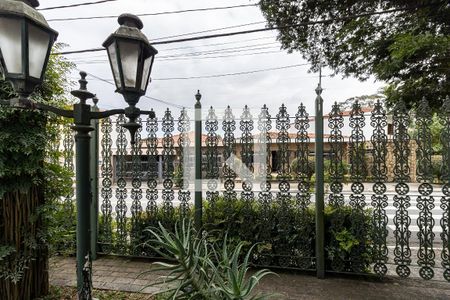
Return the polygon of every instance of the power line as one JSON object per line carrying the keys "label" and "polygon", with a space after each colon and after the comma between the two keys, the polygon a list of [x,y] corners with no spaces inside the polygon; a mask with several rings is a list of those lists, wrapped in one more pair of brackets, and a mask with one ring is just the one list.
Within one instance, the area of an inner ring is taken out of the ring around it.
{"label": "power line", "polygon": [[[280,44],[277,42],[273,42],[271,43],[264,43],[249,45],[242,46],[236,47],[226,48],[211,50],[193,52],[181,53],[176,53],[171,55],[159,56],[159,58],[170,58],[177,57],[196,56],[212,54],[225,53],[236,52],[247,51],[256,50],[260,50],[263,48],[272,48],[276,46],[272,46],[268,47],[269,45]],[[279,48],[279,45],[275,47]]]}
{"label": "power line", "polygon": [[58,9],[62,9],[76,7],[92,5],[94,5],[109,2],[114,2],[119,0],[99,0],[101,1],[92,2],[88,2],[75,4],[63,6],[60,6],[50,7],[38,9],[40,11],[51,10]]}
{"label": "power line", "polygon": [[[246,4],[230,6],[217,7],[203,8],[190,9],[173,11],[168,11],[152,13],[135,14],[140,17],[151,16],[157,16],[162,15],[177,14],[194,12],[211,11],[223,10],[241,8],[258,6],[257,2],[256,4]],[[120,17],[117,15],[108,15],[106,16],[99,16],[85,17],[63,18],[51,19],[47,20],[48,22],[71,21],[84,20],[103,19],[107,19]]]}
{"label": "power line", "polygon": [[[157,49],[161,52],[187,49],[191,49],[199,47],[211,47],[225,45],[242,43],[259,40],[271,39],[275,39],[275,37],[261,37],[259,38],[247,39],[243,40],[227,42],[222,43],[218,43],[202,45],[196,46],[198,47],[192,46],[187,46],[171,48],[161,49]],[[107,54],[103,53],[105,54],[93,55],[89,56],[89,58],[105,58]],[[87,59],[87,57],[83,56],[85,57],[77,57],[71,59],[73,60],[83,60],[83,61]]]}
{"label": "power line", "polygon": [[[203,51],[191,52],[181,53],[177,53],[169,55],[162,56],[158,56],[158,60],[168,58],[191,57],[218,54],[237,53],[258,50],[265,50],[269,49],[280,48],[279,46],[269,46],[274,44],[278,44],[278,42],[271,43],[267,43],[248,45],[236,47],[217,49]],[[87,58],[82,58],[81,61],[88,61]],[[103,61],[107,62],[108,60],[104,59]],[[76,61],[74,58],[72,61]],[[96,61],[101,61],[97,59]]]}
{"label": "power line", "polygon": [[157,79],[153,79],[153,81],[157,81],[176,80],[184,80],[197,79],[214,78],[232,76],[244,75],[256,73],[269,71],[286,69],[299,67],[309,65],[309,63],[304,63],[306,64],[301,64],[291,65],[279,67],[270,68],[247,71],[231,73],[220,74],[210,75],[199,76],[183,77],[161,78]]}
{"label": "power line", "polygon": [[[353,15],[339,18],[327,19],[316,21],[310,21],[298,23],[293,25],[277,26],[272,27],[241,31],[226,33],[210,35],[195,37],[178,39],[163,41],[156,42],[152,42],[152,45],[160,45],[200,40],[232,36],[262,32],[275,30],[280,29],[285,29],[294,27],[315,25],[320,24],[324,24],[336,21],[342,21],[355,18],[368,16],[385,14],[414,9],[415,8],[399,8],[389,10],[374,12],[370,12]],[[104,48],[94,48],[92,49],[80,50],[63,52],[54,54],[66,55],[78,53],[93,52],[104,51]],[[237,25],[240,26],[245,26],[249,24],[245,24],[243,25]]]}
{"label": "power line", "polygon": [[[180,105],[174,104],[170,102],[152,97],[145,95],[143,95],[143,97],[168,105],[178,108],[184,108],[184,107]],[[86,74],[98,80],[109,84],[115,86],[115,83],[112,82],[106,79],[104,79],[91,73],[86,72]],[[76,69],[79,71],[81,71],[82,70]]]}
{"label": "power line", "polygon": [[[202,45],[198,46],[199,47],[209,47],[226,45],[233,44],[241,43],[259,40],[271,39],[275,39],[277,37],[261,37],[259,38],[247,39],[243,40],[227,42],[222,43],[218,43]],[[183,47],[170,48],[164,49],[160,49],[160,51],[169,51],[178,50],[196,48],[192,46],[185,46]]]}
{"label": "power line", "polygon": [[[261,52],[247,53],[235,55],[221,55],[217,56],[195,57],[188,57],[174,58],[158,59],[159,62],[169,62],[173,61],[192,60],[200,60],[209,59],[226,58],[237,57],[248,56],[259,55],[268,54],[283,53],[279,50],[275,50],[277,51],[265,51]],[[108,63],[108,60],[96,60],[90,61],[86,60],[82,60],[80,61],[73,61],[77,64],[101,64]]]}
{"label": "power line", "polygon": [[[265,21],[262,21],[258,22],[253,22],[249,23],[218,28],[206,30],[195,32],[186,33],[177,35],[162,37],[157,38],[153,39],[152,40],[151,44],[154,45],[167,44],[174,43],[178,41],[186,41],[186,39],[167,41],[162,41],[158,42],[157,40],[159,40],[167,38],[177,37],[189,35],[193,35],[201,33],[211,32],[228,29],[236,28],[253,25],[264,23],[265,23]],[[75,54],[79,53],[94,52],[104,51],[106,49],[104,48],[92,48],[94,49],[79,50],[69,51],[52,54],[55,55],[59,54],[62,55]],[[196,37],[192,38],[193,42],[195,40],[200,40],[205,38],[201,37]],[[155,42],[152,41],[157,41]]]}
{"label": "power line", "polygon": [[[250,74],[270,71],[286,69],[293,68],[310,65],[309,63],[303,63],[305,64],[300,64],[292,65],[277,67],[262,69],[247,71],[231,73],[218,74],[210,75],[195,76],[187,77],[181,77],[161,78],[157,78],[151,80],[153,81],[159,81],[180,80],[201,79],[222,77],[233,76],[245,75]],[[89,75],[97,79],[108,83],[109,84],[114,85],[114,80],[110,80],[104,79],[86,72]],[[158,99],[159,102],[164,101]],[[328,76],[324,76],[322,77],[326,77]]]}
{"label": "power line", "polygon": [[168,58],[160,60],[157,61],[174,61],[185,60],[189,60],[196,59],[194,60],[205,59],[213,59],[222,58],[235,57],[248,56],[266,54],[268,54],[283,53],[279,50],[275,50],[277,51],[265,51],[261,52],[247,53],[236,55],[227,55],[213,56],[199,57],[195,57],[175,58]]}
{"label": "power line", "polygon": [[[185,36],[198,34],[200,33],[204,33],[217,31],[221,30],[237,28],[254,25],[266,23],[266,21],[257,21],[259,22],[254,22],[243,24],[230,26],[212,29],[205,30],[201,31],[186,33],[175,35],[161,37],[157,38],[153,38],[152,41],[157,41],[159,40],[172,38]],[[157,43],[152,42],[152,44],[163,44],[163,42],[155,42]]]}

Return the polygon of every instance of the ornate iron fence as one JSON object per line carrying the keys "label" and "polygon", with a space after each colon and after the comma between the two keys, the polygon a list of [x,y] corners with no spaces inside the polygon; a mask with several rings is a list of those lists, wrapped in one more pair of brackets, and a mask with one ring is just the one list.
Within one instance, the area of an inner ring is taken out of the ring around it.
{"label": "ornate iron fence", "polygon": [[[413,116],[401,101],[388,113],[380,101],[368,110],[355,101],[351,111],[345,112],[335,103],[327,116],[324,146],[326,190],[325,226],[326,268],[330,271],[363,273],[372,272],[380,276],[397,273],[401,278],[416,275],[426,279],[441,276],[450,281],[450,101],[447,97],[438,116],[443,128],[439,139],[443,150],[437,154],[432,151],[431,112],[425,99],[421,100]],[[204,113],[202,143],[202,191],[204,209],[203,222],[206,229],[220,229],[251,243],[259,242],[252,260],[258,265],[305,269],[315,269],[316,263],[314,212],[315,195],[314,190],[314,118],[308,114],[304,105],[300,104],[296,111],[291,113],[283,104],[273,118],[265,104],[258,112],[246,106],[241,111],[228,107],[222,110],[210,108]],[[186,175],[193,173],[195,161],[193,121],[188,110],[183,109],[177,119],[169,109],[160,118],[140,120],[143,127],[137,134],[135,146],[130,144],[122,125],[124,116],[101,121],[99,134],[100,146],[100,206],[98,248],[101,253],[151,257],[156,254],[143,243],[147,236],[144,228],[161,223],[172,227],[177,220],[193,216],[194,176]],[[72,169],[73,143],[71,134],[66,134],[63,145],[65,166]],[[440,175],[433,174],[433,161],[437,155],[441,158]]]}

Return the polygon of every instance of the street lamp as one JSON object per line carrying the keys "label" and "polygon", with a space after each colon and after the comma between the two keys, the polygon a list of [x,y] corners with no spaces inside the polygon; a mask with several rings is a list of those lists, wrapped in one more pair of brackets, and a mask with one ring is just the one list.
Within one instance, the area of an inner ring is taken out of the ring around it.
{"label": "street lamp", "polygon": [[117,19],[120,26],[117,31],[110,35],[103,44],[107,51],[113,75],[117,89],[116,92],[121,93],[129,106],[126,110],[126,116],[130,119],[128,123],[122,125],[129,130],[131,134],[131,143],[134,144],[134,140],[135,132],[141,127],[135,122],[140,113],[136,106],[141,96],[145,95],[147,89],[152,68],[155,56],[158,52],[149,42],[147,38],[141,31],[143,24],[141,20],[136,16],[129,14],[123,14]]}
{"label": "street lamp", "polygon": [[24,0],[20,1],[8,0],[2,0],[0,3],[0,61],[6,79],[12,82],[16,91],[21,98],[27,98],[42,82],[50,54],[51,49],[59,33],[50,28],[44,17],[34,9],[40,4],[37,0]]}
{"label": "street lamp", "polygon": [[141,20],[136,16],[128,14],[120,15],[119,20],[120,28],[107,39],[104,45],[107,49],[118,92],[122,94],[128,104],[127,108],[99,112],[92,110],[90,105],[86,103],[88,99],[92,99],[96,96],[87,90],[86,72],[80,72],[80,88],[71,92],[73,96],[77,97],[80,101],[73,105],[73,110],[65,110],[40,103],[34,103],[27,98],[34,90],[38,86],[42,84],[50,53],[51,48],[57,37],[57,33],[49,27],[43,16],[34,9],[39,6],[38,0],[0,0],[0,62],[6,79],[12,82],[13,86],[20,97],[9,101],[0,100],[0,104],[26,109],[30,108],[53,112],[60,116],[74,119],[74,124],[76,151],[76,193],[77,227],[76,239],[77,245],[77,285],[79,299],[91,299],[92,281],[92,274],[90,228],[90,206],[92,198],[90,181],[92,177],[90,170],[90,132],[95,129],[91,126],[91,121],[109,117],[118,114],[125,114],[130,120],[123,126],[129,130],[131,135],[131,142],[135,143],[135,133],[141,127],[136,121],[140,114],[145,114],[154,119],[155,115],[153,111],[142,111],[135,106],[139,100],[146,92],[154,60],[157,50],[151,46],[144,34],[140,31],[143,27]]}

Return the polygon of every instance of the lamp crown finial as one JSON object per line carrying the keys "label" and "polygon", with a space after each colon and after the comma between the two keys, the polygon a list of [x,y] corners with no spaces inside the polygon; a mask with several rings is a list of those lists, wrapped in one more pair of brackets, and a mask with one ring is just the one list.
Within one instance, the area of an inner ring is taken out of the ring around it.
{"label": "lamp crown finial", "polygon": [[198,90],[197,95],[196,93],[195,97],[198,102],[200,102],[200,101],[202,97],[201,93],[200,95],[200,90]]}
{"label": "lamp crown finial", "polygon": [[142,30],[144,26],[143,23],[139,17],[135,15],[126,13],[119,16],[118,21],[118,23],[122,26],[132,27]]}
{"label": "lamp crown finial", "polygon": [[81,72],[79,73],[81,77],[80,81],[79,79],[80,86],[80,90],[87,90],[87,83],[86,76],[87,78],[87,73],[83,71],[79,71]]}
{"label": "lamp crown finial", "polygon": [[82,78],[78,81],[81,87],[77,90],[72,91],[71,94],[77,98],[79,98],[81,104],[86,104],[86,99],[90,99],[95,97],[95,95],[88,91],[87,88],[88,81],[86,80],[87,74],[86,72],[82,71],[79,73],[81,77]]}
{"label": "lamp crown finial", "polygon": [[319,83],[316,89],[315,90],[317,95],[320,96],[322,94],[323,90],[323,89],[320,83]]}
{"label": "lamp crown finial", "polygon": [[40,7],[39,6],[40,4],[38,0],[18,0],[22,2],[23,2],[28,5],[34,8]]}

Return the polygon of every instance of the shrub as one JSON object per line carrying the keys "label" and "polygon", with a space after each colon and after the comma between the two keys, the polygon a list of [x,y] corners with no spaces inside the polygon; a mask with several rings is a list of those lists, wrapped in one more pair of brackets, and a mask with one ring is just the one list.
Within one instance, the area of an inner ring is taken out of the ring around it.
{"label": "shrub", "polygon": [[[312,206],[304,210],[296,208],[294,200],[272,202],[264,205],[259,202],[248,202],[241,200],[226,201],[222,197],[214,203],[204,202],[203,213],[204,230],[208,233],[208,240],[213,243],[224,241],[226,234],[229,245],[235,246],[242,244],[243,252],[248,252],[252,245],[257,244],[250,259],[251,264],[262,266],[270,266],[291,267],[305,269],[314,269],[315,245],[315,211]],[[325,213],[325,241],[326,267],[333,270],[353,272],[365,272],[371,263],[372,242],[371,237],[371,210],[357,211],[348,206],[337,208],[326,206]],[[144,230],[149,227],[155,227],[160,221],[165,227],[173,230],[176,222],[182,219],[179,209],[175,209],[173,215],[167,216],[159,209],[157,214],[150,216],[143,214],[141,218],[133,223],[138,225],[134,231],[139,233],[131,246],[131,253],[137,253],[141,256],[159,256],[144,243],[152,237]]]}

